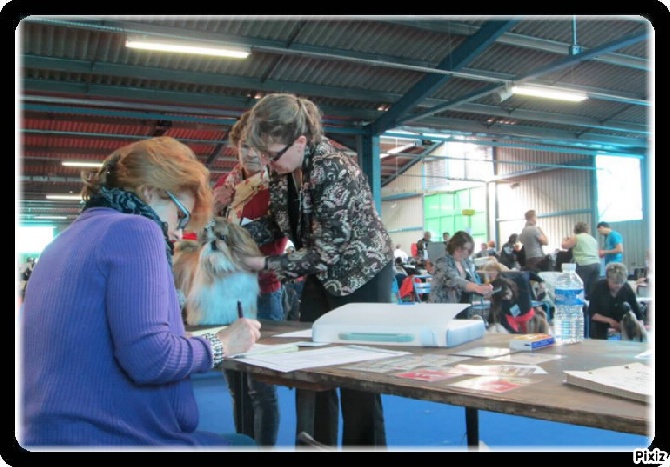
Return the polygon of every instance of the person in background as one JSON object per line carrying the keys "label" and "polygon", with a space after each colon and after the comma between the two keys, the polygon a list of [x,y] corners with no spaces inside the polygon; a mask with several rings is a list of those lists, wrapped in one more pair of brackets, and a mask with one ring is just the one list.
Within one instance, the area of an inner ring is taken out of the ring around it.
{"label": "person in background", "polygon": [[442,240],[444,244],[445,247],[445,249],[450,238],[450,233],[448,232],[443,232],[442,235]]}
{"label": "person in background", "polygon": [[608,340],[608,328],[614,328],[617,332],[621,331],[620,323],[627,309],[634,312],[639,322],[645,319],[638,305],[636,294],[627,282],[628,274],[626,267],[622,263],[612,262],[607,265],[604,279],[597,280],[593,286],[589,303],[590,327],[590,338]]}
{"label": "person in background", "polygon": [[[246,111],[232,128],[229,136],[230,144],[236,148],[239,161],[225,177],[221,177],[214,186],[215,202],[215,210],[218,214],[226,216],[229,222],[239,225],[261,217],[267,214],[269,205],[268,170],[261,162],[261,156],[257,151],[247,145],[245,131],[250,111]],[[260,446],[275,446],[278,434],[280,417],[276,386],[258,381],[252,374],[233,370],[225,370],[225,375],[233,401],[234,419],[237,432],[252,436]],[[280,321],[284,319],[284,309],[282,299],[282,285],[280,279],[271,271],[260,271],[259,276],[260,293],[257,303],[257,319]],[[288,238],[281,236],[273,241],[259,246],[262,253],[268,255],[284,253]]]}
{"label": "person in background", "polygon": [[432,235],[430,231],[425,231],[421,239],[418,240],[416,244],[417,250],[417,254],[416,256],[417,262],[423,262],[428,260],[428,246],[431,240]]}
{"label": "person in background", "polygon": [[623,239],[620,233],[613,230],[607,222],[602,221],[597,224],[597,232],[604,236],[604,243],[603,248],[598,251],[599,257],[604,259],[604,266],[606,267],[609,263],[614,262],[623,263]]}
{"label": "person in background", "polygon": [[401,258],[402,264],[406,263],[409,259],[409,255],[405,252],[402,249],[400,244],[396,244],[394,252],[394,258]]}
{"label": "person in background", "polygon": [[479,276],[475,271],[475,264],[469,259],[475,242],[466,231],[458,231],[450,239],[447,246],[447,253],[435,261],[434,270],[431,281],[431,290],[428,301],[434,303],[471,303],[473,293],[485,296],[492,294],[492,286],[488,284],[482,284]]}
{"label": "person in background", "polygon": [[[272,170],[270,181],[270,208],[268,217],[245,226],[259,243],[273,239],[278,233],[289,237],[296,246],[296,253],[247,258],[247,265],[253,270],[271,270],[285,277],[306,276],[302,294],[300,321],[312,322],[329,311],[349,303],[362,302],[390,303],[390,291],[394,278],[393,257],[394,246],[375,206],[368,179],[355,160],[330,142],[324,135],[320,110],[312,101],[285,93],[273,93],[265,96],[253,107],[246,136],[249,145],[261,152]],[[304,431],[323,444],[337,445],[339,433],[339,402],[343,421],[342,444],[346,446],[387,446],[381,395],[342,387],[338,394],[336,389],[317,392],[296,388],[297,433]]]}
{"label": "person in background", "polygon": [[540,264],[544,259],[543,246],[548,245],[548,239],[541,229],[537,225],[537,215],[535,210],[528,210],[524,215],[526,223],[518,238],[523,246],[525,261],[525,269],[538,272],[540,268]]}
{"label": "person in background", "polygon": [[395,279],[397,283],[399,290],[402,286],[403,281],[411,274],[409,272],[403,265],[402,259],[400,257],[396,257],[394,263],[394,267]]}
{"label": "person in background", "polygon": [[505,266],[510,269],[519,269],[519,265],[517,259],[517,249],[516,245],[518,240],[518,234],[514,233],[508,237],[508,241],[502,245],[501,249],[498,255],[499,262]]}
{"label": "person in background", "polygon": [[27,284],[34,269],[35,263],[35,259],[32,257],[28,257],[25,264],[22,265],[19,270],[20,288],[20,296],[22,300],[25,296],[25,291]]}
{"label": "person in background", "polygon": [[598,244],[596,239],[588,233],[589,229],[586,222],[580,221],[574,225],[574,235],[563,238],[561,245],[562,249],[572,250],[572,254],[576,267],[576,271],[583,282],[585,299],[590,301],[590,293],[591,289],[600,276],[600,261],[598,255]]}
{"label": "person in background", "polygon": [[480,250],[476,253],[474,254],[475,258],[485,258],[489,256],[490,250],[489,252],[489,247],[487,242],[482,242],[480,245]]}
{"label": "person in background", "polygon": [[[283,288],[283,296],[282,301],[284,305],[284,319],[299,321],[302,290],[304,283],[305,276],[294,279],[285,278],[282,280]],[[289,240],[287,240],[287,244],[284,252],[287,254],[291,254],[295,252],[295,245]]]}
{"label": "person in background", "polygon": [[107,157],[99,170],[82,173],[84,205],[81,214],[42,251],[27,288],[21,325],[21,446],[31,446],[183,446],[255,446],[253,439],[241,434],[219,434],[197,431],[200,416],[190,377],[196,373],[208,373],[227,356],[248,351],[260,336],[260,321],[243,318],[219,332],[193,336],[186,334],[172,272],[173,245],[188,225],[193,230],[204,227],[211,217],[212,201],[209,172],[189,148],[171,137],[158,137],[123,146]]}

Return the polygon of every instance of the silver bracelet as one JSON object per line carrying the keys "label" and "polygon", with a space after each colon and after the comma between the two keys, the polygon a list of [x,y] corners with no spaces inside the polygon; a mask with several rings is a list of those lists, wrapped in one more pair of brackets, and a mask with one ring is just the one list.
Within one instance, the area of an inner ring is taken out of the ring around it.
{"label": "silver bracelet", "polygon": [[212,349],[213,359],[213,367],[220,365],[224,359],[224,350],[223,345],[220,339],[213,333],[205,333],[201,336],[208,340],[210,344]]}

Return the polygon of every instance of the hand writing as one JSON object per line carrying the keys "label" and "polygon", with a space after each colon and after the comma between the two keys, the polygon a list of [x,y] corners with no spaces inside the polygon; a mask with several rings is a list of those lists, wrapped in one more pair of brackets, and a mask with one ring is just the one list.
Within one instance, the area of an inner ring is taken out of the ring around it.
{"label": "hand writing", "polygon": [[247,352],[251,347],[261,337],[260,330],[261,324],[258,320],[245,318],[235,320],[232,324],[217,333],[217,337],[222,341],[224,350],[224,355],[230,355]]}

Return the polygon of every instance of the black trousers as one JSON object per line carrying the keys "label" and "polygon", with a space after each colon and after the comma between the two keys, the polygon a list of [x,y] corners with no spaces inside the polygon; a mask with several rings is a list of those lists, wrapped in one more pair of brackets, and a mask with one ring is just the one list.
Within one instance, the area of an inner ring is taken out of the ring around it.
{"label": "black trousers", "polygon": [[[296,434],[304,431],[312,435],[315,440],[327,445],[336,446],[338,442],[339,424],[339,416],[338,409],[341,403],[343,425],[342,446],[387,446],[381,394],[341,388],[337,390],[330,390],[317,392],[301,389],[296,389],[296,411],[297,421]],[[350,303],[374,302],[379,303],[389,303],[391,286],[395,279],[392,260],[373,278],[353,293],[342,297],[337,297],[327,292],[316,276],[309,275],[306,279],[302,294],[300,321],[312,322],[322,315],[340,306]]]}

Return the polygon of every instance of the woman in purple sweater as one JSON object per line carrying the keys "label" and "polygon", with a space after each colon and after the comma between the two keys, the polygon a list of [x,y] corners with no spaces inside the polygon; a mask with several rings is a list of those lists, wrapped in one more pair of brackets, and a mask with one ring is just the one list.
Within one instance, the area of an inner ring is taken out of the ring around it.
{"label": "woman in purple sweater", "polygon": [[260,336],[260,322],[243,318],[218,333],[195,337],[185,334],[171,267],[173,241],[178,240],[187,224],[194,231],[209,221],[213,198],[209,183],[209,173],[188,147],[167,136],[136,142],[112,153],[97,172],[85,174],[82,195],[85,202],[81,215],[44,250],[27,287],[21,322],[21,424],[17,439],[24,447],[37,446],[227,446],[254,446],[254,441],[245,435],[198,432],[199,413],[189,375],[209,371],[227,355],[247,351]]}

